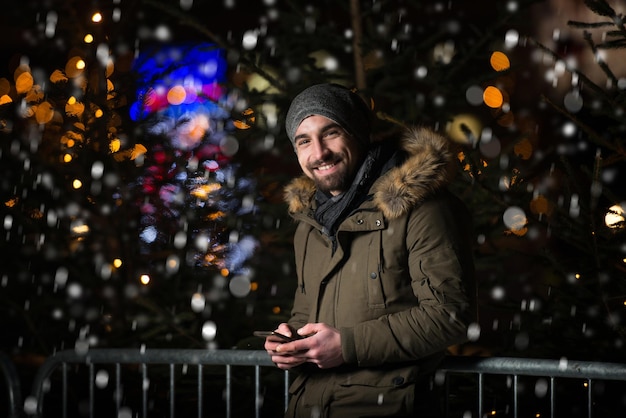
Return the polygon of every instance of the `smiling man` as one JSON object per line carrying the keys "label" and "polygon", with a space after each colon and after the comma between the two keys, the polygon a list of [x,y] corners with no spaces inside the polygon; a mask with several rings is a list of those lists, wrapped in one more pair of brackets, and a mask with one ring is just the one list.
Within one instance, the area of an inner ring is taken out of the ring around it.
{"label": "smiling man", "polygon": [[294,145],[298,158],[299,163],[307,176],[314,180],[320,191],[336,196],[348,188],[356,170],[361,161],[364,154],[364,150],[361,144],[352,138],[350,134],[334,121],[323,116],[313,115],[303,120],[296,130]]}
{"label": "smiling man", "polygon": [[297,372],[291,387],[287,417],[438,417],[438,398],[433,395],[432,374],[443,357],[448,346],[465,342],[469,323],[474,320],[474,286],[470,220],[464,205],[446,189],[452,157],[445,138],[425,128],[409,130],[396,140],[370,144],[370,110],[359,96],[346,88],[333,84],[320,84],[308,88],[295,97],[286,116],[286,128],[304,175],[293,180],[284,191],[289,211],[298,224],[294,238],[298,283],[291,318],[277,327],[277,332],[299,338],[289,343],[272,336],[266,338],[265,348],[278,368]]}

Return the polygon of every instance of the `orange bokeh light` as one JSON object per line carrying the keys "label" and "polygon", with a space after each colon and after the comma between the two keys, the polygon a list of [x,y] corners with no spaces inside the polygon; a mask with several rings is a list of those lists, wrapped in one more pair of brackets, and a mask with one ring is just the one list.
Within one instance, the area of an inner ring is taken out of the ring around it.
{"label": "orange bokeh light", "polygon": [[503,102],[503,95],[501,91],[497,88],[493,86],[488,86],[484,91],[483,96],[483,100],[486,105],[492,108],[498,108],[502,106]]}
{"label": "orange bokeh light", "polygon": [[508,57],[503,53],[499,51],[495,51],[490,58],[490,63],[493,69],[497,71],[502,71],[506,70],[510,68],[510,62]]}
{"label": "orange bokeh light", "polygon": [[167,94],[167,101],[172,105],[180,105],[185,101],[186,97],[186,93],[184,87],[178,85],[172,87]]}

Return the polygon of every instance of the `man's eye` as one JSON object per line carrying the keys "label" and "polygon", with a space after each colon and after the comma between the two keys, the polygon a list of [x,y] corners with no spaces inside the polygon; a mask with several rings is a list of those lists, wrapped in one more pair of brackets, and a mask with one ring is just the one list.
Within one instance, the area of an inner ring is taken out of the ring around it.
{"label": "man's eye", "polygon": [[334,137],[339,135],[340,134],[339,130],[337,130],[333,129],[326,132],[324,136],[329,137]]}
{"label": "man's eye", "polygon": [[303,146],[309,143],[311,141],[307,139],[301,139],[296,142],[296,146],[299,147]]}

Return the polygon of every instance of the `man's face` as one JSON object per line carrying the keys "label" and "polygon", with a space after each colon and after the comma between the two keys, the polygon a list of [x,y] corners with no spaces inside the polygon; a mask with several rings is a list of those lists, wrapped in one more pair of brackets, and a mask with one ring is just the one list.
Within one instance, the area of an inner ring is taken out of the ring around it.
{"label": "man's face", "polygon": [[294,138],[294,143],[298,161],[305,175],[314,180],[319,189],[334,196],[343,192],[349,188],[363,159],[363,150],[356,139],[351,137],[342,127],[332,120],[317,114],[304,119],[297,128]]}

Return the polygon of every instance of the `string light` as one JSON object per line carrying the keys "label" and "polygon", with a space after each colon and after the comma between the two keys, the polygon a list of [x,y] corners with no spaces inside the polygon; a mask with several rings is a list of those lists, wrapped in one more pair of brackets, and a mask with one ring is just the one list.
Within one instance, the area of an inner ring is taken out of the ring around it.
{"label": "string light", "polygon": [[100,23],[102,21],[103,17],[101,13],[99,12],[95,12],[92,16],[92,22],[96,23]]}
{"label": "string light", "polygon": [[140,277],[140,282],[144,285],[148,285],[150,281],[151,280],[149,275],[147,274],[142,274]]}

